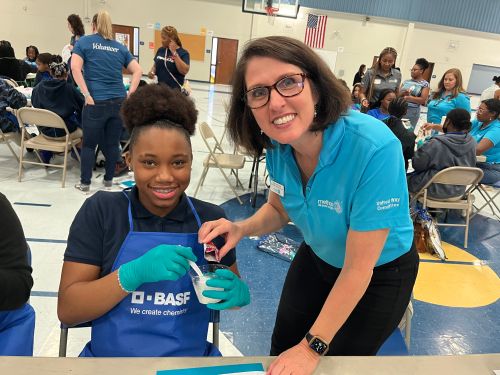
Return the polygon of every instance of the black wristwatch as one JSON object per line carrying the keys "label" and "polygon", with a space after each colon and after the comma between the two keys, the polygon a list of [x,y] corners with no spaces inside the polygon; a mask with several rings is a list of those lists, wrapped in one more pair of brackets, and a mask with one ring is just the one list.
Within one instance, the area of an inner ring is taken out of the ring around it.
{"label": "black wristwatch", "polygon": [[306,340],[307,341],[310,348],[319,355],[321,356],[326,354],[327,353],[329,348],[329,344],[327,343],[322,339],[318,336],[314,336],[312,335],[308,332],[305,336]]}

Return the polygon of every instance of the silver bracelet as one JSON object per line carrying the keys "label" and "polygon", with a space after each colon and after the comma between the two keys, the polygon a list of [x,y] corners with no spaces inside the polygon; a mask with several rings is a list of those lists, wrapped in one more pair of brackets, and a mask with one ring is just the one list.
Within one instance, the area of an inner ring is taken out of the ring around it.
{"label": "silver bracelet", "polygon": [[131,293],[135,290],[128,291],[130,290],[125,289],[122,284],[120,278],[120,271],[121,267],[120,267],[117,272],[117,279],[119,286],[124,292],[129,293]]}

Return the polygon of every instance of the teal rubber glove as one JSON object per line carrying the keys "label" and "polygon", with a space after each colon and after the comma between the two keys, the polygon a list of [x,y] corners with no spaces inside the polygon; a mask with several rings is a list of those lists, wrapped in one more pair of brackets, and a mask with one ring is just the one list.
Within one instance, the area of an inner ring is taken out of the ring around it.
{"label": "teal rubber glove", "polygon": [[190,266],[188,260],[195,262],[197,258],[193,253],[191,248],[175,245],[159,245],[138,258],[122,265],[118,271],[118,275],[120,284],[123,289],[128,292],[135,291],[142,283],[170,280],[177,280],[185,275]]}
{"label": "teal rubber glove", "polygon": [[207,286],[215,287],[225,289],[221,291],[213,290],[206,290],[202,292],[203,296],[216,299],[221,299],[221,301],[217,303],[207,304],[208,308],[216,310],[223,310],[235,307],[242,307],[250,303],[250,295],[248,287],[238,276],[228,269],[219,269],[215,271],[216,278],[210,279],[206,282]]}

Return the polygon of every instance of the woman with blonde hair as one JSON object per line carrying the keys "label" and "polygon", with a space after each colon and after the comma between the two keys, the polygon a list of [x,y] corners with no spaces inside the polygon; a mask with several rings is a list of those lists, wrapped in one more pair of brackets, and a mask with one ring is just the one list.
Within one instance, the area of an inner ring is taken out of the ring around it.
{"label": "woman with blonde hair", "polygon": [[73,77],[85,98],[85,104],[82,114],[83,140],[83,146],[81,154],[81,182],[74,187],[83,192],[89,192],[95,158],[95,150],[98,144],[106,159],[104,182],[104,187],[111,187],[115,169],[115,165],[119,157],[119,142],[123,127],[120,115],[121,104],[127,95],[123,82],[122,68],[126,68],[132,73],[132,77],[129,94],[134,92],[137,88],[142,74],[141,68],[128,49],[113,38],[111,18],[106,11],[101,11],[93,17],[92,24],[93,35],[81,36],[74,48],[71,63]]}
{"label": "woman with blonde hair", "polygon": [[159,83],[163,83],[174,89],[181,89],[184,83],[185,77],[189,71],[190,57],[189,52],[182,47],[182,43],[178,35],[176,28],[172,26],[165,26],[161,31],[161,36],[162,46],[158,49],[154,58],[154,64],[147,76],[152,79],[153,79],[156,74]]}
{"label": "woman with blonde hair", "polygon": [[455,67],[445,72],[438,84],[438,90],[431,95],[431,98],[427,105],[427,122],[423,126],[425,130],[431,129],[435,131],[440,131],[442,128],[441,123],[442,117],[447,115],[450,110],[457,108],[462,108],[466,110],[470,113],[471,109],[470,104],[470,99],[463,87],[463,81],[461,71]]}
{"label": "woman with blonde hair", "polygon": [[397,95],[401,81],[401,72],[394,68],[397,55],[397,51],[391,47],[386,47],[381,52],[377,60],[371,68],[367,70],[367,71],[361,82],[362,87],[359,97],[361,106],[366,109],[370,106],[371,110],[378,101],[382,91],[388,89],[394,90]]}

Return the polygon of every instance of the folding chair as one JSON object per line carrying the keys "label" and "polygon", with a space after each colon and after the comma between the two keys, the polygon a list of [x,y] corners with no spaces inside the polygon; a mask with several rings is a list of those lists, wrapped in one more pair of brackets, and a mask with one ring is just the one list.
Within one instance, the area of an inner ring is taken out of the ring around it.
{"label": "folding chair", "polygon": [[[495,200],[500,194],[500,181],[498,181],[492,185],[478,184],[476,190],[478,191],[485,201],[485,203],[470,216],[472,217],[479,213],[483,209],[487,206],[489,206],[493,214],[500,220],[500,207],[496,204]],[[485,187],[487,186],[495,188],[494,195],[491,195]]]}
{"label": "folding chair", "polygon": [[[450,167],[440,171],[435,175],[423,186],[421,190],[412,197],[411,204],[415,203],[417,200],[422,203],[423,207],[466,210],[465,224],[436,223],[440,226],[455,226],[465,227],[464,248],[467,248],[468,242],[468,236],[470,217],[472,210],[474,198],[472,191],[476,189],[479,182],[483,177],[483,172],[480,168],[470,167]],[[469,186],[461,196],[444,199],[428,198],[428,187],[433,184],[444,184],[464,186]]]}
{"label": "folding chair", "polygon": [[[230,169],[232,174],[234,174],[236,181],[236,187],[243,187],[238,177],[237,170],[242,169],[245,163],[245,158],[243,155],[231,154],[225,153],[222,148],[213,131],[207,123],[203,122],[200,126],[199,130],[203,140],[207,147],[209,152],[203,163],[204,167],[203,171],[194,193],[195,198],[207,175],[209,168],[218,168],[233,192],[240,204],[243,204],[233,185],[231,183],[228,177],[224,171],[224,169]],[[210,146],[209,140],[213,140],[214,147]]]}
{"label": "folding chair", "polygon": [[[19,125],[22,129],[21,142],[21,147],[19,161],[19,173],[18,180],[21,181],[23,164],[29,164],[40,165],[46,167],[54,167],[63,169],[62,182],[62,188],[65,184],[68,154],[72,148],[80,162],[79,154],[76,149],[76,145],[81,141],[81,137],[71,137],[63,119],[55,113],[48,110],[25,107],[18,109],[17,114]],[[35,124],[38,126],[43,126],[55,128],[64,129],[66,136],[62,139],[50,139],[40,134],[30,139],[26,139],[26,128],[25,124]],[[64,152],[64,157],[63,164],[50,164],[44,163],[39,156],[38,150],[43,150],[55,152]],[[28,161],[23,160],[23,156],[27,147],[35,150],[41,162]]]}
{"label": "folding chair", "polygon": [[[67,351],[67,344],[68,338],[69,328],[78,328],[91,327],[92,322],[87,322],[77,325],[71,326],[61,323],[60,326],[59,354],[59,357],[66,357]],[[219,331],[220,315],[220,311],[216,310],[210,310],[210,322],[212,322],[212,341],[213,345],[219,348]]]}
{"label": "folding chair", "polygon": [[4,133],[0,128],[0,144],[6,144],[10,151],[19,163],[19,158],[18,156],[12,147],[10,143],[11,142],[18,143],[20,139],[20,135],[16,132],[14,132]]}

